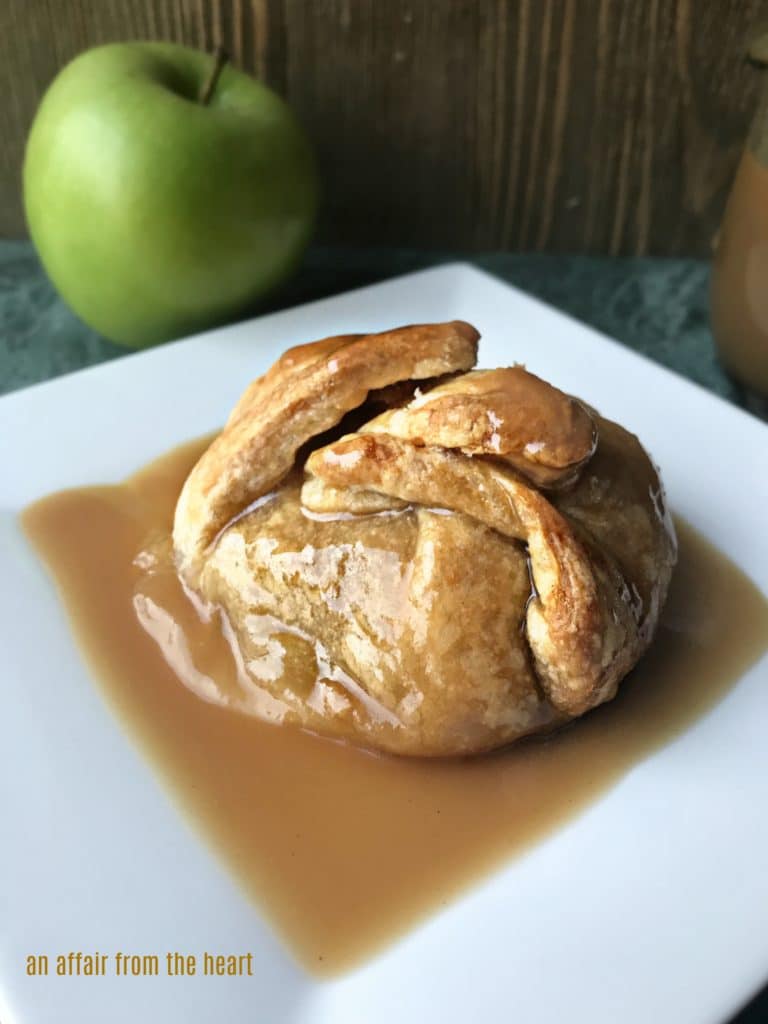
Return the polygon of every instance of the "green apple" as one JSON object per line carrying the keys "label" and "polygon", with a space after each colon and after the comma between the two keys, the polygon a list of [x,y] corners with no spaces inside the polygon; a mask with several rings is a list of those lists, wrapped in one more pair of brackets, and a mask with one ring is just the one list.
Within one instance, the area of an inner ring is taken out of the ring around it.
{"label": "green apple", "polygon": [[135,347],[148,346],[232,319],[289,274],[296,265],[311,233],[317,205],[317,186],[313,156],[303,132],[287,105],[268,88],[213,56],[174,44],[136,42],[103,46],[84,52],[61,71],[43,98],[28,139],[23,172],[25,208],[30,232],[46,270],[64,299],[83,320],[111,340]]}

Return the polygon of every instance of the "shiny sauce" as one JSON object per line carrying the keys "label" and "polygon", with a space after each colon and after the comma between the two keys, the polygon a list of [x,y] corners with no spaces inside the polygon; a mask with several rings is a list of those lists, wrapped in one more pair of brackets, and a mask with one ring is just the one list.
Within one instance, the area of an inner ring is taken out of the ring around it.
{"label": "shiny sauce", "polygon": [[[162,784],[227,864],[249,897],[264,909],[294,954],[315,973],[334,973],[360,962],[424,917],[456,897],[468,883],[500,865],[577,813],[643,758],[683,730],[718,701],[768,645],[768,603],[746,576],[685,524],[679,522],[680,559],[657,640],[615,699],[559,733],[477,759],[424,761],[375,755],[289,727],[274,726],[236,709],[243,684],[241,669],[218,621],[202,616],[173,571],[168,540],[175,502],[183,480],[207,442],[201,440],[169,453],[120,485],[69,490],[42,499],[22,514],[26,534],[50,571],[98,687],[131,736],[156,767]],[[221,692],[233,695],[230,707],[222,706]]]}

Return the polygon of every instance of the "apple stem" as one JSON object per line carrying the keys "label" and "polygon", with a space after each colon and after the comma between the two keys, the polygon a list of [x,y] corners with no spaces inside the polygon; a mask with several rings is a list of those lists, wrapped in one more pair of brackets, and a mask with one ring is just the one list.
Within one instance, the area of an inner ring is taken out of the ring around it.
{"label": "apple stem", "polygon": [[212,96],[223,68],[228,61],[228,55],[223,46],[218,45],[214,53],[214,62],[208,77],[204,84],[199,97],[199,102],[203,105],[207,105]]}

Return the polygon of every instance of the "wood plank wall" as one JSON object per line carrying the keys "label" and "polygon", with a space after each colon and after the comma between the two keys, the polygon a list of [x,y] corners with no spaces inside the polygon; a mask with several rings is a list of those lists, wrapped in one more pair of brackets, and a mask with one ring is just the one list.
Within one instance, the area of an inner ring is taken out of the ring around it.
{"label": "wood plank wall", "polygon": [[106,41],[152,37],[209,48],[221,41],[238,64],[256,73],[288,98],[303,120],[316,146],[325,186],[325,203],[319,238],[324,242],[480,249],[537,249],[622,254],[707,254],[754,105],[762,74],[743,61],[746,42],[768,15],[768,0],[0,0],[0,237],[24,234],[18,179],[25,135],[42,92],[59,67],[83,48]]}

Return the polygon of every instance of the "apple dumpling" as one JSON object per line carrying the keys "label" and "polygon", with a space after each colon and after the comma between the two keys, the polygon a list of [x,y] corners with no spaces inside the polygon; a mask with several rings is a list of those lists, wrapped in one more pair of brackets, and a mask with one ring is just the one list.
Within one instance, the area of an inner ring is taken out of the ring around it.
{"label": "apple dumpling", "polygon": [[460,755],[482,752],[564,723],[610,699],[652,639],[675,561],[675,537],[658,474],[636,436],[519,366],[473,371],[479,334],[465,322],[403,327],[379,334],[339,336],[291,349],[245,391],[222,431],[189,474],[174,515],[174,545],[179,573],[204,606],[221,614],[242,671],[259,697],[252,705],[261,716],[382,751],[419,756]]}

